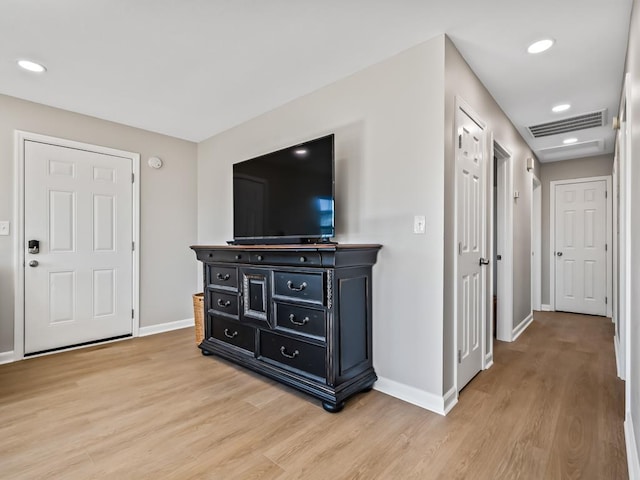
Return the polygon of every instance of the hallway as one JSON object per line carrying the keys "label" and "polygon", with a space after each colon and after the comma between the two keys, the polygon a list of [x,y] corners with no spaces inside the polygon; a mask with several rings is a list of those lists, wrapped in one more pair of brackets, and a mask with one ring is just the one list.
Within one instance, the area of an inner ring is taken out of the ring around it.
{"label": "hallway", "polygon": [[[486,430],[476,429],[477,434],[486,439],[487,445],[476,452],[479,456],[496,455],[497,468],[494,462],[486,462],[487,470],[482,472],[482,463],[478,461],[479,478],[517,478],[534,479],[628,479],[623,428],[624,414],[624,383],[617,378],[613,343],[614,327],[609,318],[556,312],[535,312],[534,321],[519,339],[514,343],[495,342],[494,367],[479,374],[461,393],[459,403],[449,416],[454,418],[479,409],[482,418],[473,422],[484,422]],[[489,444],[495,442],[495,449],[488,451]],[[472,441],[473,450],[481,446]],[[471,447],[466,455],[474,455]]]}

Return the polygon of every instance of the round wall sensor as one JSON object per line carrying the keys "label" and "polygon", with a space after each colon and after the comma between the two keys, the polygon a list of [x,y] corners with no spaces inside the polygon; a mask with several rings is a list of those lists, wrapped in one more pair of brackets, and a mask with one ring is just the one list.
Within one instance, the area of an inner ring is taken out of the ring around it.
{"label": "round wall sensor", "polygon": [[152,168],[157,169],[161,168],[163,164],[162,160],[158,157],[153,156],[155,157],[150,157],[148,160],[148,165]]}

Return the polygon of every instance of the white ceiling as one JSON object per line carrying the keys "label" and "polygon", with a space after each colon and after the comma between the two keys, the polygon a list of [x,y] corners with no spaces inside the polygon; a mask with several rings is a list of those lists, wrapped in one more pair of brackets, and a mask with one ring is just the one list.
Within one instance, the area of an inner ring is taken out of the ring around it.
{"label": "white ceiling", "polygon": [[[607,108],[610,117],[616,113],[620,93],[632,0],[313,0],[55,0],[3,0],[0,4],[0,93],[25,99],[193,141],[200,141],[440,34],[446,32],[533,149],[544,159],[541,149],[559,146],[565,135],[533,140],[525,126]],[[609,126],[574,133],[580,142],[601,141],[603,152],[613,152],[613,133]],[[526,53],[527,44],[544,36],[556,39],[554,48],[535,57]],[[37,76],[18,69],[15,62],[22,57],[43,63],[49,71]],[[564,114],[551,114],[552,104],[569,101],[574,107]],[[555,160],[577,155],[561,153]]]}

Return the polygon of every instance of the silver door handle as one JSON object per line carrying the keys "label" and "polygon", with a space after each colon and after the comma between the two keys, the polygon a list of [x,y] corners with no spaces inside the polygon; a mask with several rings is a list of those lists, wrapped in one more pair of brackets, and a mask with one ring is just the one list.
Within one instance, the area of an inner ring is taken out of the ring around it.
{"label": "silver door handle", "polygon": [[563,252],[558,252],[555,254],[559,257],[561,257],[563,254]]}
{"label": "silver door handle", "polygon": [[40,263],[36,260],[31,260],[28,265],[31,267],[37,267],[39,264]]}

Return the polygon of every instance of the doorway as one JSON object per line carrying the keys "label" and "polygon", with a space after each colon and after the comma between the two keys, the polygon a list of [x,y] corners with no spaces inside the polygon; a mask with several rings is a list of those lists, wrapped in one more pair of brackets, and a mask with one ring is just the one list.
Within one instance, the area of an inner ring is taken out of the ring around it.
{"label": "doorway", "polygon": [[134,181],[139,165],[139,156],[133,153],[23,132],[16,132],[18,183],[16,191],[18,205],[16,247],[20,267],[16,273],[15,358],[120,337],[138,334],[138,256],[136,246],[139,234],[139,186]]}
{"label": "doorway", "polygon": [[603,316],[611,314],[610,298],[612,285],[611,278],[611,198],[608,193],[611,189],[611,176],[606,176],[550,182],[550,216],[551,242],[550,251],[551,291],[554,310]]}
{"label": "doorway", "polygon": [[513,296],[512,259],[513,246],[511,225],[513,212],[511,196],[512,182],[511,154],[498,142],[494,140],[493,145],[494,170],[495,174],[494,189],[494,240],[493,263],[495,315],[495,339],[509,342],[513,340],[512,327]]}
{"label": "doorway", "polygon": [[534,175],[532,175],[532,208],[531,217],[532,221],[531,226],[531,243],[532,247],[531,258],[531,271],[532,277],[531,281],[532,289],[532,296],[531,300],[532,310],[541,311],[541,290],[542,276],[541,272],[542,266],[542,210],[541,206],[542,198],[542,190],[540,180]]}
{"label": "doorway", "polygon": [[456,384],[458,392],[478,373],[482,370],[484,363],[487,278],[487,266],[490,262],[486,250],[486,186],[487,170],[485,125],[473,111],[461,99],[456,98],[455,123],[456,127],[455,164],[455,209],[456,221],[455,226],[457,249],[455,260],[455,306],[457,354]]}

